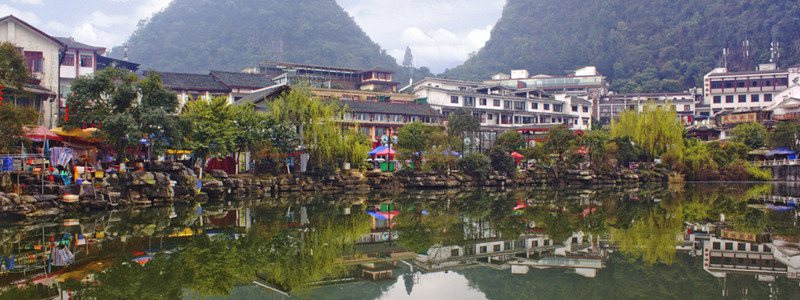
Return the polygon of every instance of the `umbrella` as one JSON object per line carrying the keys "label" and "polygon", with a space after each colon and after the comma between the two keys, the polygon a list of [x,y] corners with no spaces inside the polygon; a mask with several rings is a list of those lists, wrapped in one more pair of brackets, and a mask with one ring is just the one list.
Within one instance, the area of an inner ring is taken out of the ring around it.
{"label": "umbrella", "polygon": [[776,148],[770,151],[765,156],[769,157],[777,155],[790,155],[795,154],[798,152],[784,147],[778,147],[780,148]]}
{"label": "umbrella", "polygon": [[132,261],[136,262],[143,266],[155,256],[152,255],[144,255],[132,259]]}
{"label": "umbrella", "polygon": [[36,140],[47,140],[64,141],[61,137],[50,130],[44,126],[33,128],[27,128],[25,136],[28,138]]}
{"label": "umbrella", "polygon": [[73,138],[82,141],[92,143],[98,142],[99,140],[95,135],[98,129],[94,128],[78,129],[78,128],[68,131],[64,131],[61,127],[57,127],[52,130],[52,132],[60,136],[64,137]]}
{"label": "umbrella", "polygon": [[515,152],[512,152],[511,155],[513,157],[519,159],[525,157],[519,153]]}
{"label": "umbrella", "polygon": [[72,264],[74,261],[74,256],[70,250],[66,247],[61,247],[53,249],[51,256],[51,266],[66,266]]}
{"label": "umbrella", "polygon": [[373,156],[382,151],[389,148],[386,146],[380,146],[366,153],[369,154],[367,155]]}
{"label": "umbrella", "polygon": [[454,156],[460,156],[461,154],[457,152],[452,150],[449,148],[448,148],[442,152],[444,154]]}
{"label": "umbrella", "polygon": [[387,147],[381,151],[375,154],[376,155],[382,155],[380,156],[387,155],[394,155],[399,153],[392,149]]}

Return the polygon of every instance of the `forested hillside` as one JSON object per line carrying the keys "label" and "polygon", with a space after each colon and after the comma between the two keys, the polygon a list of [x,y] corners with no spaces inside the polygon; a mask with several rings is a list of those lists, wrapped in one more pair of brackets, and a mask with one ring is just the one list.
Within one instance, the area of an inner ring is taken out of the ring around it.
{"label": "forested hillside", "polygon": [[[127,42],[129,60],[140,63],[143,67],[164,71],[187,72],[206,72],[210,70],[224,70],[235,71],[254,66],[263,61],[277,61],[368,69],[374,67],[383,67],[405,73],[394,59],[373,42],[345,11],[333,0],[314,0],[292,1],[270,0],[175,0],[170,5],[147,20],[143,20]],[[112,55],[119,58],[123,55],[122,47],[115,47]],[[408,79],[401,73],[395,81]]]}
{"label": "forested hillside", "polygon": [[[611,81],[613,89],[620,92],[677,91],[700,86],[703,75],[722,63],[722,48],[729,47],[728,66],[731,71],[753,70],[758,63],[769,62],[771,41],[780,41],[780,54],[779,67],[800,64],[800,1],[750,0],[708,0],[704,1],[668,0],[508,0],[501,18],[491,32],[491,37],[484,47],[462,65],[443,73],[446,77],[479,80],[500,72],[507,73],[512,69],[527,69],[533,74],[564,75],[566,71],[593,64]],[[744,40],[749,40],[749,60],[744,55]]]}

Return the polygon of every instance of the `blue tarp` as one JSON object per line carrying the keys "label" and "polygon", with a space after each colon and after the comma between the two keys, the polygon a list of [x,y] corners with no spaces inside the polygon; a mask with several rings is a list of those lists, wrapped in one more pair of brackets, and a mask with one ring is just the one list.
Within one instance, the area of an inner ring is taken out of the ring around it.
{"label": "blue tarp", "polygon": [[785,212],[796,209],[794,207],[781,205],[777,205],[769,203],[764,204],[770,209],[777,212]]}
{"label": "blue tarp", "polygon": [[777,155],[794,155],[798,152],[784,147],[780,147],[772,150],[765,155],[765,156],[769,157]]}
{"label": "blue tarp", "polygon": [[366,153],[369,155],[372,156],[385,150],[389,147],[386,146],[380,146]]}

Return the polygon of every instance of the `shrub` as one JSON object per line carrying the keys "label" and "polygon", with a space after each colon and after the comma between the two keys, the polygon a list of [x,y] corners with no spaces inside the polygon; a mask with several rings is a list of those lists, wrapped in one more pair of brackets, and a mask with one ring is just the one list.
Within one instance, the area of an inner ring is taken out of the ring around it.
{"label": "shrub", "polygon": [[763,181],[769,181],[773,180],[773,176],[771,170],[767,169],[764,169],[751,165],[748,164],[747,171],[750,176],[751,176],[752,180]]}
{"label": "shrub", "polygon": [[490,152],[489,156],[491,161],[491,165],[493,169],[499,172],[507,174],[509,176],[515,176],[517,168],[516,167],[516,159],[502,150],[498,148],[493,148]]}
{"label": "shrub", "polygon": [[486,178],[491,171],[489,167],[490,163],[489,157],[480,153],[471,153],[464,155],[458,163],[460,168],[466,173],[479,178],[480,179]]}

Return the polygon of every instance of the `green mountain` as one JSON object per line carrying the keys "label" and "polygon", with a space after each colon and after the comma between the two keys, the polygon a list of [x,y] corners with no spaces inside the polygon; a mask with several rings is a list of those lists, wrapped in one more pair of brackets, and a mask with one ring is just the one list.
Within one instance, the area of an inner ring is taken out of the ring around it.
{"label": "green mountain", "polygon": [[[479,80],[500,72],[507,73],[512,69],[527,69],[533,74],[564,75],[566,71],[593,64],[612,82],[612,89],[621,92],[660,91],[679,91],[694,87],[702,87],[702,76],[713,68],[722,64],[722,48],[728,48],[727,67],[732,71],[752,70],[760,63],[768,63],[770,56],[770,42],[780,42],[778,67],[800,64],[800,5],[798,1],[736,0],[677,1],[673,0],[508,0],[501,18],[492,30],[490,41],[462,65],[446,71],[442,75],[451,78]],[[749,40],[749,57],[745,57],[744,40]]]}
{"label": "green mountain", "polygon": [[[276,61],[364,69],[381,67],[397,71],[411,72],[401,68],[396,61],[376,44],[334,0],[314,0],[292,1],[270,0],[175,0],[164,9],[143,21],[127,41],[129,60],[142,64],[142,68],[151,68],[162,71],[185,72],[206,72],[210,70],[224,70],[235,71],[254,66],[263,61]],[[112,56],[119,58],[124,52],[121,46],[113,49]],[[395,81],[408,80],[401,73]]]}

